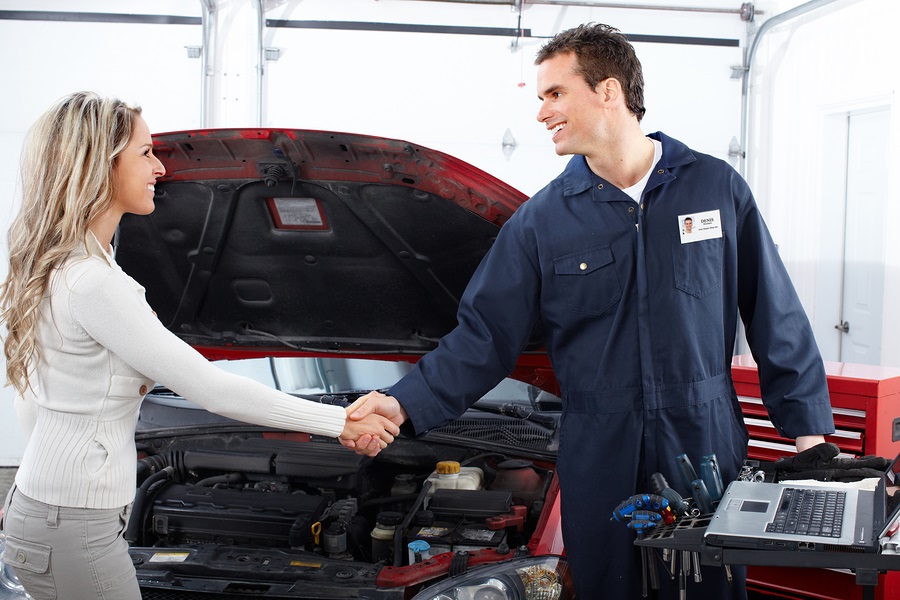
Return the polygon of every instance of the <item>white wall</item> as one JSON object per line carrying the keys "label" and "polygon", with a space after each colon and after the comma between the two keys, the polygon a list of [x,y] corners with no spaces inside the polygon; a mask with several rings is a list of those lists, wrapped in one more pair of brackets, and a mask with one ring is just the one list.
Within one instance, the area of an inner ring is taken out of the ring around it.
{"label": "white wall", "polygon": [[[836,353],[838,332],[831,325],[838,322],[837,304],[839,265],[843,251],[839,233],[834,231],[843,196],[841,175],[828,171],[825,142],[828,123],[836,116],[875,107],[887,107],[891,113],[888,165],[894,165],[900,157],[900,107],[896,93],[900,80],[896,62],[900,58],[894,30],[900,11],[897,0],[844,0],[776,27],[763,37],[753,66],[752,88],[751,137],[749,146],[748,177],[805,306],[816,327],[817,340],[826,360],[838,360]],[[894,169],[888,173],[888,190],[884,218],[873,218],[869,224],[873,237],[884,235],[884,308],[880,365],[900,366],[900,311],[900,237],[891,234],[900,226],[900,185]],[[782,9],[797,4],[782,2]]]}
{"label": "white wall", "polygon": [[[199,126],[200,88],[200,61],[187,58],[185,45],[201,45],[201,27],[188,25],[108,24],[65,22],[0,20],[0,158],[0,276],[5,277],[7,261],[6,234],[11,217],[18,206],[18,164],[22,141],[29,125],[59,97],[77,90],[92,90],[142,105],[151,127],[169,129],[193,128]],[[0,0],[0,10],[82,11],[200,16],[200,2],[175,1],[131,2],[112,1],[102,2],[43,1],[39,0],[17,1]],[[24,443],[12,410],[12,388],[0,388],[0,466],[18,465]]]}

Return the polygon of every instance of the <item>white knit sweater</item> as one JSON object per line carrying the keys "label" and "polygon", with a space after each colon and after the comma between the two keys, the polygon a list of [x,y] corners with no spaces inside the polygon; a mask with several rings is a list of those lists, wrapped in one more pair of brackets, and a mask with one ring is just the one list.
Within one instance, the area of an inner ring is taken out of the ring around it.
{"label": "white knit sweater", "polygon": [[27,445],[15,478],[17,487],[28,497],[53,505],[88,508],[114,508],[131,502],[135,491],[136,457],[134,438],[138,410],[144,395],[157,381],[208,410],[240,421],[336,437],[342,432],[346,413],[341,407],[322,405],[290,396],[249,379],[219,369],[161,325],[145,299],[143,288],[123,271],[90,233],[86,251],[73,252],[51,276],[49,291],[41,306],[41,318],[37,331],[40,355],[30,380],[33,393],[16,400],[17,413],[25,431]]}

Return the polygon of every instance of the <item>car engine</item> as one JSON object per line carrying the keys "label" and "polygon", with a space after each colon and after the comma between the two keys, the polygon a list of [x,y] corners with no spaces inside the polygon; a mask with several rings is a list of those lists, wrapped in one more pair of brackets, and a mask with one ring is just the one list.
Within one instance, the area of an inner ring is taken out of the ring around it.
{"label": "car engine", "polygon": [[138,489],[125,537],[133,546],[169,548],[203,545],[249,548],[278,548],[307,551],[331,560],[354,561],[393,567],[414,564],[444,552],[477,551],[488,547],[505,553],[527,544],[541,514],[545,495],[554,476],[552,464],[490,450],[400,438],[374,458],[356,455],[333,440],[303,434],[242,432],[159,438],[142,442],[138,473]]}

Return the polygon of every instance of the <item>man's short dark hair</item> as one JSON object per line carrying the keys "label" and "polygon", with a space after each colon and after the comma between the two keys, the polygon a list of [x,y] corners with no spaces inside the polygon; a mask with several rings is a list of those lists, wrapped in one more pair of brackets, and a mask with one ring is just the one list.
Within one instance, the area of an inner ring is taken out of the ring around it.
{"label": "man's short dark hair", "polygon": [[588,23],[561,32],[555,36],[540,49],[535,60],[535,66],[558,55],[571,52],[576,55],[578,63],[578,72],[593,90],[604,79],[612,77],[620,81],[625,97],[626,105],[640,122],[646,111],[644,105],[643,90],[644,84],[641,65],[631,44],[618,29],[604,24]]}

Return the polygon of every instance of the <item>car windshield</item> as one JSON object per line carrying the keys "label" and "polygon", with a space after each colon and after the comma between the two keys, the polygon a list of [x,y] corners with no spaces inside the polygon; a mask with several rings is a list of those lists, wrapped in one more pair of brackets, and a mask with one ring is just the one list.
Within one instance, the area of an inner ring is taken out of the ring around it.
{"label": "car windshield", "polygon": [[220,361],[215,364],[224,370],[251,378],[264,384],[281,390],[290,394],[303,395],[332,394],[383,389],[390,386],[411,370],[412,366],[408,363],[358,359],[295,357],[266,358]]}
{"label": "car windshield", "polygon": [[[298,357],[270,357],[216,362],[217,366],[230,372],[246,376],[287,393],[299,395],[338,394],[376,390],[387,390],[414,367],[409,362],[358,359]],[[481,398],[476,405],[483,408],[500,407],[510,404],[522,405],[535,410],[551,410],[562,405],[559,398],[532,385],[507,377]]]}

